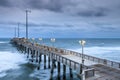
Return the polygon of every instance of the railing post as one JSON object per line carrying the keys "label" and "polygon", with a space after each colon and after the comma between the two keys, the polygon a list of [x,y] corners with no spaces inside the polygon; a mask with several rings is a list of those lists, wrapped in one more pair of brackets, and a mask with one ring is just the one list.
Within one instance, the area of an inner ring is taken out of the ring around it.
{"label": "railing post", "polygon": [[104,64],[107,65],[107,61],[108,60],[104,59]]}
{"label": "railing post", "polygon": [[62,58],[62,64],[63,62],[63,56]]}
{"label": "railing post", "polygon": [[76,62],[74,62],[74,69],[76,69]]}
{"label": "railing post", "polygon": [[60,55],[59,57],[59,62],[60,60]]}
{"label": "railing post", "polygon": [[88,55],[88,59],[89,61],[89,57]]}
{"label": "railing post", "polygon": [[93,60],[94,62],[94,58],[93,56]]}
{"label": "railing post", "polygon": [[69,62],[71,68],[71,59]]}
{"label": "railing post", "polygon": [[98,63],[100,63],[100,59],[98,59]]}
{"label": "railing post", "polygon": [[67,64],[67,59],[65,59],[65,63]]}
{"label": "railing post", "polygon": [[111,62],[111,66],[113,66],[113,62]]}

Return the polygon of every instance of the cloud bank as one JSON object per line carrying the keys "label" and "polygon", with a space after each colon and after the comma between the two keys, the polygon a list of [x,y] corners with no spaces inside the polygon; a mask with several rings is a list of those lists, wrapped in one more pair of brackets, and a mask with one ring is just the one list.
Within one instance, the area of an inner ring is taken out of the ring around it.
{"label": "cloud bank", "polygon": [[5,27],[9,27],[9,26],[14,28],[17,24],[19,21],[21,24],[21,30],[24,34],[25,22],[25,10],[28,9],[29,9],[33,12],[29,14],[29,22],[30,32],[31,30],[33,34],[38,34],[33,30],[42,30],[41,32],[47,36],[47,34],[54,32],[55,32],[62,36],[64,34],[68,35],[64,37],[73,37],[75,33],[76,34],[78,35],[74,37],[81,37],[79,36],[86,37],[108,37],[106,36],[115,37],[120,37],[118,31],[119,33],[120,27],[120,15],[119,17],[120,11],[120,0],[0,0],[0,25],[3,29]]}

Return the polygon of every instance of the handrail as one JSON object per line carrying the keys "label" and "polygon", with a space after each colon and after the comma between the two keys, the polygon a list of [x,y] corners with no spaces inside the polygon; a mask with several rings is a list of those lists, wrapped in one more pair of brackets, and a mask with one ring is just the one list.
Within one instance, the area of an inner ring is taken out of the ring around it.
{"label": "handrail", "polygon": [[[47,51],[52,51],[57,53],[61,53],[69,55],[72,55],[80,57],[82,56],[82,54],[77,52],[64,49],[53,47],[45,45],[38,44],[40,45],[36,44],[33,44],[26,40],[27,39],[21,38],[15,38],[11,40],[20,44],[23,44],[27,46],[32,47],[34,46],[34,48],[40,47],[38,48],[49,50]],[[120,63],[113,61],[99,58],[95,57],[85,54],[83,54],[84,58],[91,61],[96,62],[100,64],[101,64],[111,67],[115,68],[120,69]]]}

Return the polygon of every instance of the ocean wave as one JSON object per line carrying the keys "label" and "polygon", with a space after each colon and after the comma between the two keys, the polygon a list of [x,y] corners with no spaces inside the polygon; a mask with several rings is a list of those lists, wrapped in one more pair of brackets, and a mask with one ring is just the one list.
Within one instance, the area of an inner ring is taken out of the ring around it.
{"label": "ocean wave", "polygon": [[1,72],[0,75],[0,77],[3,77],[7,75],[5,72]]}
{"label": "ocean wave", "polygon": [[[120,51],[120,47],[101,47],[98,46],[94,47],[84,47],[84,50],[85,54],[88,54],[92,52],[92,53],[101,53],[99,54],[106,52],[116,51]],[[68,49],[70,50],[78,52],[81,52],[83,50],[81,48],[77,48],[75,49]],[[99,51],[100,52],[98,52],[98,51]]]}
{"label": "ocean wave", "polygon": [[45,69],[47,70],[41,69],[40,71],[38,70],[33,70],[35,71],[28,76],[32,77],[36,77],[41,80],[49,80],[50,72],[50,70]]}
{"label": "ocean wave", "polygon": [[1,73],[11,69],[18,69],[20,64],[28,62],[24,59],[26,59],[24,55],[20,54],[17,54],[17,52],[14,53],[10,52],[6,52],[8,51],[4,52],[0,52],[0,76],[4,74]]}
{"label": "ocean wave", "polygon": [[[111,60],[119,62],[117,61],[120,61],[120,55],[119,57],[120,53],[119,55],[120,51],[120,47],[101,47],[95,46],[97,47],[86,47],[84,48],[84,52],[85,54],[97,57]],[[80,47],[79,49],[77,48],[75,49],[68,49],[76,52],[80,52],[81,54],[82,50]]]}
{"label": "ocean wave", "polygon": [[8,42],[0,41],[0,44],[6,43],[10,43]]}

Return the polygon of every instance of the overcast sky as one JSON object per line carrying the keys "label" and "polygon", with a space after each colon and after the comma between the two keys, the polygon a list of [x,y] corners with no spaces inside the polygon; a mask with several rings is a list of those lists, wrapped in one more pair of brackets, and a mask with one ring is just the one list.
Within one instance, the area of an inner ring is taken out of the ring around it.
{"label": "overcast sky", "polygon": [[16,24],[19,23],[20,23],[20,36],[23,37],[25,36],[25,11],[26,9],[31,10],[31,13],[29,13],[29,37],[44,37],[71,38],[120,38],[120,0],[0,0],[0,37],[13,37],[14,35],[15,27],[19,26]]}

